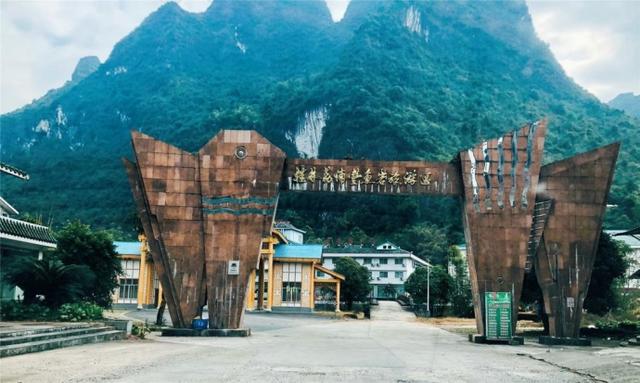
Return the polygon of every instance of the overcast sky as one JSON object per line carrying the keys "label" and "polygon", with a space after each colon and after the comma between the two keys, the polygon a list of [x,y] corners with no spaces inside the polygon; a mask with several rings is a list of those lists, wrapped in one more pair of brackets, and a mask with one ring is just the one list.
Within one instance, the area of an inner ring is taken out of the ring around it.
{"label": "overcast sky", "polygon": [[[47,90],[58,87],[68,80],[79,58],[96,54],[104,63],[115,43],[132,31],[148,15],[166,0],[19,0],[0,0],[0,112],[4,113],[15,109],[43,95]],[[528,2],[537,33],[547,43],[565,70],[575,81],[602,100],[607,101],[619,93],[626,92],[640,93],[640,1],[532,1]],[[177,0],[181,7],[192,12],[203,12],[212,0]],[[340,20],[349,0],[327,0],[335,21]]]}

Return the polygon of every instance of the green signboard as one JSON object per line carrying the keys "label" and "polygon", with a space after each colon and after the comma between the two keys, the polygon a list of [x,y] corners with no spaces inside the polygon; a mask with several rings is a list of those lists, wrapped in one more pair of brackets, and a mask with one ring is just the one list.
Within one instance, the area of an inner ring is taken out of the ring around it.
{"label": "green signboard", "polygon": [[510,292],[485,292],[485,335],[487,339],[494,340],[509,340],[512,336],[512,300]]}

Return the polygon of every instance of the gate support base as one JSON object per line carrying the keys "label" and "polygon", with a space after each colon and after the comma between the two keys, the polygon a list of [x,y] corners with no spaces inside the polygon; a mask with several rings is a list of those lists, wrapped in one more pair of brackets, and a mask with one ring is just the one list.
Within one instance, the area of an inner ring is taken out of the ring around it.
{"label": "gate support base", "polygon": [[213,329],[197,330],[181,328],[166,328],[168,329],[163,329],[161,335],[171,337],[247,337],[251,335],[251,328],[231,329]]}
{"label": "gate support base", "polygon": [[547,336],[540,336],[538,340],[539,343],[545,345],[556,345],[577,346],[591,346],[591,340],[587,338],[566,338]]}
{"label": "gate support base", "polygon": [[520,336],[515,336],[508,339],[501,340],[487,339],[486,336],[478,334],[469,334],[468,339],[470,342],[480,344],[497,344],[520,345],[524,345],[524,338]]}
{"label": "gate support base", "polygon": [[251,335],[251,328],[241,328],[239,329],[211,329],[201,330],[201,336],[218,337],[247,337]]}

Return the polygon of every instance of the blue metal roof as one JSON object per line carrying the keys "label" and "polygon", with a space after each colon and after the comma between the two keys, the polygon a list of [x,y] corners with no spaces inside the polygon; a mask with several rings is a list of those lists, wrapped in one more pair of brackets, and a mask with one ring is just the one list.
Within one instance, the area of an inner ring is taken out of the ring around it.
{"label": "blue metal roof", "polygon": [[127,242],[115,241],[113,242],[116,248],[116,252],[119,254],[124,255],[140,255],[140,242]]}
{"label": "blue metal roof", "polygon": [[275,246],[275,253],[274,258],[298,258],[317,259],[321,259],[323,250],[322,245],[316,244],[280,244]]}

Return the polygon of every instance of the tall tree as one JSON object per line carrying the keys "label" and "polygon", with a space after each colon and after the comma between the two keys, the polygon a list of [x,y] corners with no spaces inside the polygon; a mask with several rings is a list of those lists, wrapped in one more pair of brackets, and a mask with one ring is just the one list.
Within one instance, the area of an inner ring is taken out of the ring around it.
{"label": "tall tree", "polygon": [[349,310],[353,307],[353,302],[360,301],[364,301],[368,298],[370,291],[369,279],[370,280],[368,269],[361,265],[351,258],[344,257],[338,259],[336,262],[335,271],[340,274],[342,274],[345,278],[341,285],[341,300],[345,301]]}
{"label": "tall tree", "polygon": [[408,226],[393,237],[396,244],[405,249],[411,249],[413,253],[421,259],[428,260],[433,263],[444,265],[446,262],[449,249],[449,244],[447,238],[446,233],[434,225],[424,224],[420,224],[413,226]]}
{"label": "tall tree", "polygon": [[57,233],[58,248],[55,255],[65,264],[69,265],[74,264],[87,266],[96,276],[95,280],[91,287],[84,292],[83,298],[104,307],[111,307],[111,294],[118,285],[118,276],[123,272],[111,237],[106,231],[94,231],[87,225],[75,221],[68,224]]}
{"label": "tall tree", "polygon": [[604,314],[618,306],[620,302],[620,294],[616,291],[622,280],[628,267],[628,255],[631,251],[629,247],[622,242],[613,239],[608,233],[601,232],[597,253],[588,292],[584,304],[585,309],[589,312],[600,315]]}
{"label": "tall tree", "polygon": [[473,317],[474,313],[473,306],[471,288],[468,272],[468,266],[464,258],[456,246],[452,246],[449,248],[448,257],[449,263],[453,266],[454,272],[452,279],[452,284],[450,292],[450,299],[452,304],[453,312],[456,316],[467,317]]}
{"label": "tall tree", "polygon": [[[433,313],[433,307],[437,305],[442,305],[448,303],[449,299],[450,291],[453,282],[451,277],[443,266],[436,265],[431,268],[430,276],[427,267],[419,268],[412,273],[405,283],[405,291],[409,293],[415,303],[419,304],[423,304],[427,302],[427,296],[429,294],[430,305],[429,310]],[[427,284],[430,287],[427,295]]]}

